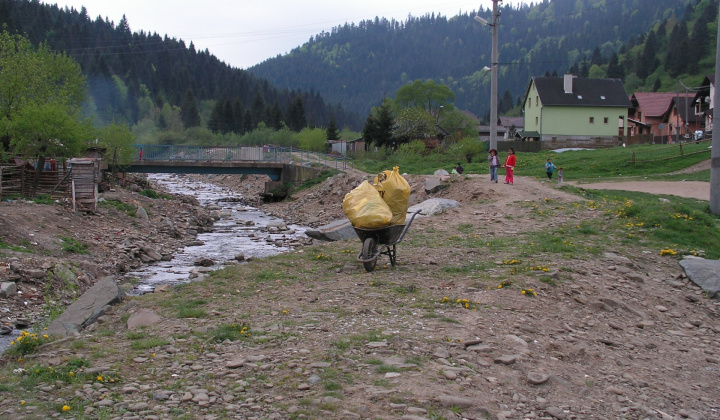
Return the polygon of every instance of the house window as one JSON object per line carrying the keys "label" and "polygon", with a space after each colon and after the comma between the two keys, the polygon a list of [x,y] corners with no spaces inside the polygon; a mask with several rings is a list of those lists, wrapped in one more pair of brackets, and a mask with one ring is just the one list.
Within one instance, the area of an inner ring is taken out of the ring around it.
{"label": "house window", "polygon": [[608,124],[609,120],[609,119],[608,117],[604,117],[603,122],[605,123],[603,124]]}
{"label": "house window", "polygon": [[538,96],[536,96],[535,106],[538,106]]}
{"label": "house window", "polygon": [[532,100],[530,99],[528,99],[528,108],[531,108],[532,106]]}
{"label": "house window", "polygon": [[589,122],[590,124],[594,124],[594,117],[589,117]]}
{"label": "house window", "polygon": [[538,118],[536,115],[535,120],[535,124],[537,127],[538,123]]}

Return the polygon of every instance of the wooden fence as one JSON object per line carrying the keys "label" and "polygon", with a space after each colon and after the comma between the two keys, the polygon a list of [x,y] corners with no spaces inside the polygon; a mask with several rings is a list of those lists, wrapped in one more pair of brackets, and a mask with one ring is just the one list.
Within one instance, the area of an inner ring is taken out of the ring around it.
{"label": "wooden fence", "polygon": [[659,162],[685,156],[705,153],[710,154],[711,139],[707,140],[703,140],[671,144],[664,147],[643,151],[632,151],[630,164]]}
{"label": "wooden fence", "polygon": [[[32,195],[33,187],[33,183],[36,175],[36,171],[25,166],[8,165],[0,166],[0,198],[5,198],[17,196],[28,197]],[[46,195],[55,198],[60,198],[67,197],[68,191],[68,179],[69,171],[66,167],[61,167],[54,171],[41,171],[35,195]]]}

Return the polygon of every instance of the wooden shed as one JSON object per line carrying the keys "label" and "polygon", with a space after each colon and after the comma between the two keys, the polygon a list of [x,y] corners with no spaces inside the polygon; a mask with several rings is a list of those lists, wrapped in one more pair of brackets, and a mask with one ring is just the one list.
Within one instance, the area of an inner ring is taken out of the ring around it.
{"label": "wooden shed", "polygon": [[84,211],[88,212],[95,211],[97,207],[98,187],[100,176],[100,160],[96,158],[75,158],[68,161],[70,169],[71,189],[71,198],[73,205],[73,211]]}

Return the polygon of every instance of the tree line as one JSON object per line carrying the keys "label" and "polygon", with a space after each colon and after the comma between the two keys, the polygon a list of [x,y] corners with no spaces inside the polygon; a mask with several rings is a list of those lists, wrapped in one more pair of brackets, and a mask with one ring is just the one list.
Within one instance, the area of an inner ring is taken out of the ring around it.
{"label": "tree line", "polygon": [[[380,18],[341,25],[313,37],[287,55],[270,59],[248,69],[257,76],[266,78],[276,86],[314,89],[331,101],[341,101],[347,109],[366,116],[370,107],[380,105],[385,97],[393,96],[400,87],[415,80],[434,80],[451,88],[456,93],[455,106],[481,116],[489,114],[490,75],[480,69],[491,64],[491,30],[473,20],[476,14],[490,19],[491,11],[487,9],[461,12],[451,17],[434,14],[408,18],[404,21]],[[499,35],[500,56],[499,87],[503,103],[516,105],[525,93],[531,77],[543,75],[547,71],[561,74],[585,57],[590,58],[596,46],[603,57],[609,57],[632,37],[636,39],[663,20],[682,19],[688,11],[707,1],[689,0],[553,0],[520,5],[505,4],[500,6]],[[708,13],[709,20],[717,17]]]}
{"label": "tree line", "polygon": [[[361,127],[361,120],[356,114],[346,111],[340,103],[331,104],[326,102],[317,91],[286,88],[280,89],[244,70],[233,68],[212,55],[208,50],[197,51],[191,42],[189,46],[182,40],[143,31],[133,32],[125,16],[117,24],[101,17],[92,20],[84,7],[78,10],[27,0],[0,0],[0,24],[8,33],[23,35],[35,46],[45,43],[53,51],[63,52],[76,61],[87,79],[88,102],[84,106],[83,112],[94,117],[96,125],[101,126],[114,121],[123,121],[132,126],[144,123],[143,119],[152,119],[162,130],[172,125],[168,113],[182,105],[190,89],[197,102],[202,124],[208,124],[207,117],[201,113],[204,104],[237,100],[249,107],[258,97],[272,108],[276,107],[272,113],[266,113],[246,124],[248,129],[252,129],[262,122],[267,125],[280,118],[277,108],[283,113],[281,119],[288,123],[293,116],[286,115],[298,101],[302,101],[307,123],[325,127],[333,114],[340,126]],[[162,109],[167,105],[171,111]]]}

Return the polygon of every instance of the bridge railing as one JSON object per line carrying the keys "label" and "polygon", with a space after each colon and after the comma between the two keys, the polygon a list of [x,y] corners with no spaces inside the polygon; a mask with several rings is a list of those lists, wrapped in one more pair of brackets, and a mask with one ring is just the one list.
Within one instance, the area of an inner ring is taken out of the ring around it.
{"label": "bridge railing", "polygon": [[320,166],[344,171],[349,165],[349,159],[345,157],[314,152],[288,147],[264,146],[199,146],[177,145],[135,145],[137,159],[148,161],[196,161],[217,162],[221,161],[230,162],[245,162],[249,161],[262,162],[275,162],[286,163],[304,166]]}

